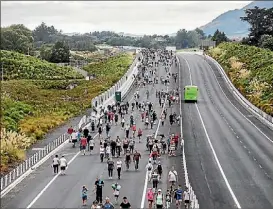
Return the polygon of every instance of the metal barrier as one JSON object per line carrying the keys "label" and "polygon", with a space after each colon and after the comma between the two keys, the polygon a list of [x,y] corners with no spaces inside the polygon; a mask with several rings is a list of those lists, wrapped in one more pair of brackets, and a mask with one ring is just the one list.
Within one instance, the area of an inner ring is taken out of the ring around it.
{"label": "metal barrier", "polygon": [[[36,164],[53,151],[69,139],[67,133],[64,133],[58,138],[48,144],[34,154],[22,163],[20,164],[10,172],[2,177],[1,178],[1,192],[10,185],[14,182],[21,176],[31,169],[32,170],[34,169]],[[89,123],[91,116],[88,116],[84,115],[76,126],[73,127],[74,130],[78,130],[83,127],[87,125]],[[103,102],[104,103],[109,104],[109,101],[114,97],[109,96],[109,94],[104,94],[109,91],[107,90],[106,92],[102,93],[103,97],[107,97],[106,98]],[[94,99],[101,105],[102,103],[100,100],[101,96],[97,96],[97,97],[92,100],[92,104],[94,104]],[[138,55],[128,71],[132,72],[134,65],[136,65],[136,62],[134,62],[138,59]],[[128,85],[132,85],[132,82],[126,82],[128,83],[123,82],[125,83],[121,83],[121,87],[124,84]],[[131,88],[126,87],[125,89],[124,87],[124,93],[127,93]],[[99,110],[97,116],[100,117],[99,114]],[[120,82],[119,80],[118,83]]]}

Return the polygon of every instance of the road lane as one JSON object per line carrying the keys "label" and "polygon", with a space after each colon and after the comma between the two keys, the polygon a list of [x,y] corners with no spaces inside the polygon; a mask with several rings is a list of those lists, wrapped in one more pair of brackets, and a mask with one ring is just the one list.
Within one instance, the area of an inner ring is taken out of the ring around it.
{"label": "road lane", "polygon": [[[187,60],[190,66],[193,83],[199,86],[200,98],[199,96],[198,106],[213,145],[226,176],[242,208],[273,208],[273,185],[272,181],[273,167],[273,147],[272,143],[241,115],[237,111],[229,102],[220,89],[212,70],[206,62],[199,55],[181,55]],[[231,208],[235,206],[230,194],[225,185],[213,158],[201,125],[195,105],[191,104],[183,104],[184,118],[183,119],[184,133],[186,143],[186,150],[187,162],[190,178],[200,203],[201,208]],[[184,60],[180,59],[182,66],[184,78],[182,80],[183,85],[188,84],[189,72],[188,67]],[[271,129],[263,128],[268,136],[273,136]]]}
{"label": "road lane", "polygon": [[[36,196],[48,183],[53,177],[52,172],[51,164],[52,159],[50,159],[42,165],[15,188],[8,194],[3,198],[1,200],[1,208],[26,208],[27,206]],[[66,153],[67,155],[66,159],[69,161],[73,156],[73,153],[78,152],[78,148],[71,148],[71,144],[69,144],[59,152],[61,154]],[[90,164],[92,165],[100,157],[96,156],[89,156],[83,156],[88,158],[82,159],[84,163],[80,163],[80,165],[86,165]],[[112,126],[110,133],[121,133],[120,126]],[[95,167],[94,173],[101,173],[100,167]],[[69,166],[68,173],[73,169],[75,162]],[[132,96],[134,96],[131,92],[125,101],[131,100]],[[145,94],[145,89],[140,89],[140,94],[143,95]],[[95,150],[96,148],[98,152],[98,141],[96,138],[96,145]],[[55,202],[49,200],[46,205],[48,205]],[[66,182],[61,184],[66,184],[67,182],[72,183],[68,181],[64,181]],[[85,168],[82,169],[87,169],[85,166],[81,166]],[[88,170],[82,170],[84,171],[88,172]],[[128,114],[126,117],[129,118]],[[63,176],[59,177],[62,179]],[[65,179],[68,175],[64,177]],[[53,194],[57,193],[55,191]],[[42,207],[47,207],[45,205]],[[102,133],[105,135],[105,132]],[[79,189],[77,192],[79,193]],[[61,189],[61,187],[58,188]],[[95,182],[95,177],[94,180]]]}
{"label": "road lane", "polygon": [[[95,199],[95,194],[91,193],[96,177],[101,176],[105,182],[105,187],[103,191],[103,197],[109,196],[111,199],[113,196],[113,191],[111,188],[111,184],[116,182],[117,176],[114,170],[113,180],[108,180],[107,166],[106,163],[100,163],[99,159],[98,140],[96,139],[95,153],[92,156],[88,155],[84,156],[80,155],[75,158],[73,162],[69,165],[66,176],[57,177],[55,181],[51,184],[31,206],[33,208],[75,208],[81,207],[81,201],[80,190],[83,184],[85,185],[90,189],[89,194],[88,204],[87,208],[91,206],[91,202]],[[52,174],[51,159],[50,159],[22,182],[17,187],[4,197],[1,204],[1,208],[26,208],[33,200],[53,178]],[[146,150],[146,140],[143,136],[143,143],[139,143],[136,139],[136,147],[142,154],[142,158],[140,162],[140,169],[137,171],[130,169],[130,171],[123,171],[119,183],[123,186],[119,195],[128,197],[133,207],[139,208],[143,191],[143,186],[146,173],[145,167],[148,159],[148,153]],[[159,107],[158,100],[155,96],[156,89],[160,90],[163,88],[161,84],[157,84],[154,89],[151,84],[148,87],[150,91],[150,99],[154,104],[158,117],[159,117],[162,109]],[[154,133],[156,125],[152,131],[151,129],[145,130],[144,125],[140,118],[140,112],[136,109],[133,114],[137,118],[136,122],[137,128],[142,127],[144,136]],[[180,157],[169,159],[166,157],[162,157],[163,168],[166,173],[170,166],[179,162],[181,166],[181,161]],[[67,145],[64,149],[60,151],[61,154],[65,153],[68,161],[71,160],[74,155],[78,150],[71,148],[71,145]],[[112,126],[112,130],[110,132],[111,137],[115,139],[118,134],[122,140],[125,135],[124,130],[121,130],[120,126]],[[140,88],[140,101],[146,101],[145,94],[146,88]],[[160,185],[164,192],[167,188],[167,177],[165,173],[165,178]],[[159,129],[167,135],[165,132],[169,133],[170,128],[167,125]],[[163,67],[160,67],[160,72],[159,77],[166,74]],[[183,166],[177,167],[175,168],[179,171]],[[128,121],[130,115],[126,115],[126,120]],[[180,130],[178,126],[176,130]],[[176,89],[176,84],[173,85]]]}

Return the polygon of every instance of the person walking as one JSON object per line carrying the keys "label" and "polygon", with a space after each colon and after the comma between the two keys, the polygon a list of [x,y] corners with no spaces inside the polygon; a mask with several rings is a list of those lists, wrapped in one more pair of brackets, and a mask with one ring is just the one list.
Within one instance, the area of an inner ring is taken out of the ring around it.
{"label": "person walking", "polygon": [[119,158],[116,163],[118,178],[119,179],[120,179],[122,166],[122,162]]}
{"label": "person walking", "polygon": [[59,168],[60,162],[58,155],[54,155],[56,156],[53,158],[52,168],[53,166],[53,173],[54,175],[58,173],[59,172]]}
{"label": "person walking", "polygon": [[109,179],[112,179],[114,166],[114,160],[113,162],[112,158],[108,158],[107,165],[108,163],[108,173]]}
{"label": "person walking", "polygon": [[104,186],[104,182],[99,178],[97,178],[94,185],[94,189],[96,193],[96,201],[100,203],[102,203],[102,191]]}

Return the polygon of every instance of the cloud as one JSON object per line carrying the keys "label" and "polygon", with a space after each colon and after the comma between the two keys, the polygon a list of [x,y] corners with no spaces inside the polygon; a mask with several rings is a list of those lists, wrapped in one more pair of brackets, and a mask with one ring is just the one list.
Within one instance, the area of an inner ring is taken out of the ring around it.
{"label": "cloud", "polygon": [[185,1],[170,1],[160,2],[152,1],[148,2],[140,1],[120,1],[116,2],[110,1],[82,2],[78,1],[74,2],[58,1],[50,2],[44,1],[22,2],[2,2],[1,15],[1,25],[4,26],[21,23],[32,29],[43,21],[65,32],[87,32],[97,30],[111,30],[121,32],[144,34],[142,33],[151,34],[156,33],[163,34],[176,32],[179,28],[184,28],[188,30],[201,26],[205,24],[224,12],[231,9],[241,8],[249,3],[248,1],[241,2],[201,1],[200,2],[194,1],[189,2]]}

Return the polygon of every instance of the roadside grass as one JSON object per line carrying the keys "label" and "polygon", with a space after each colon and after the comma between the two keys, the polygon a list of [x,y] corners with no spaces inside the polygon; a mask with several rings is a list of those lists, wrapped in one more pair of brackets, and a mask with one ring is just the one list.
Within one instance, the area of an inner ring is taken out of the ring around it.
{"label": "roadside grass", "polygon": [[209,55],[211,56],[219,62],[237,89],[253,104],[269,115],[273,116],[273,52],[269,50],[264,49],[251,46],[243,45],[236,43],[222,43],[217,47],[208,51]]}

